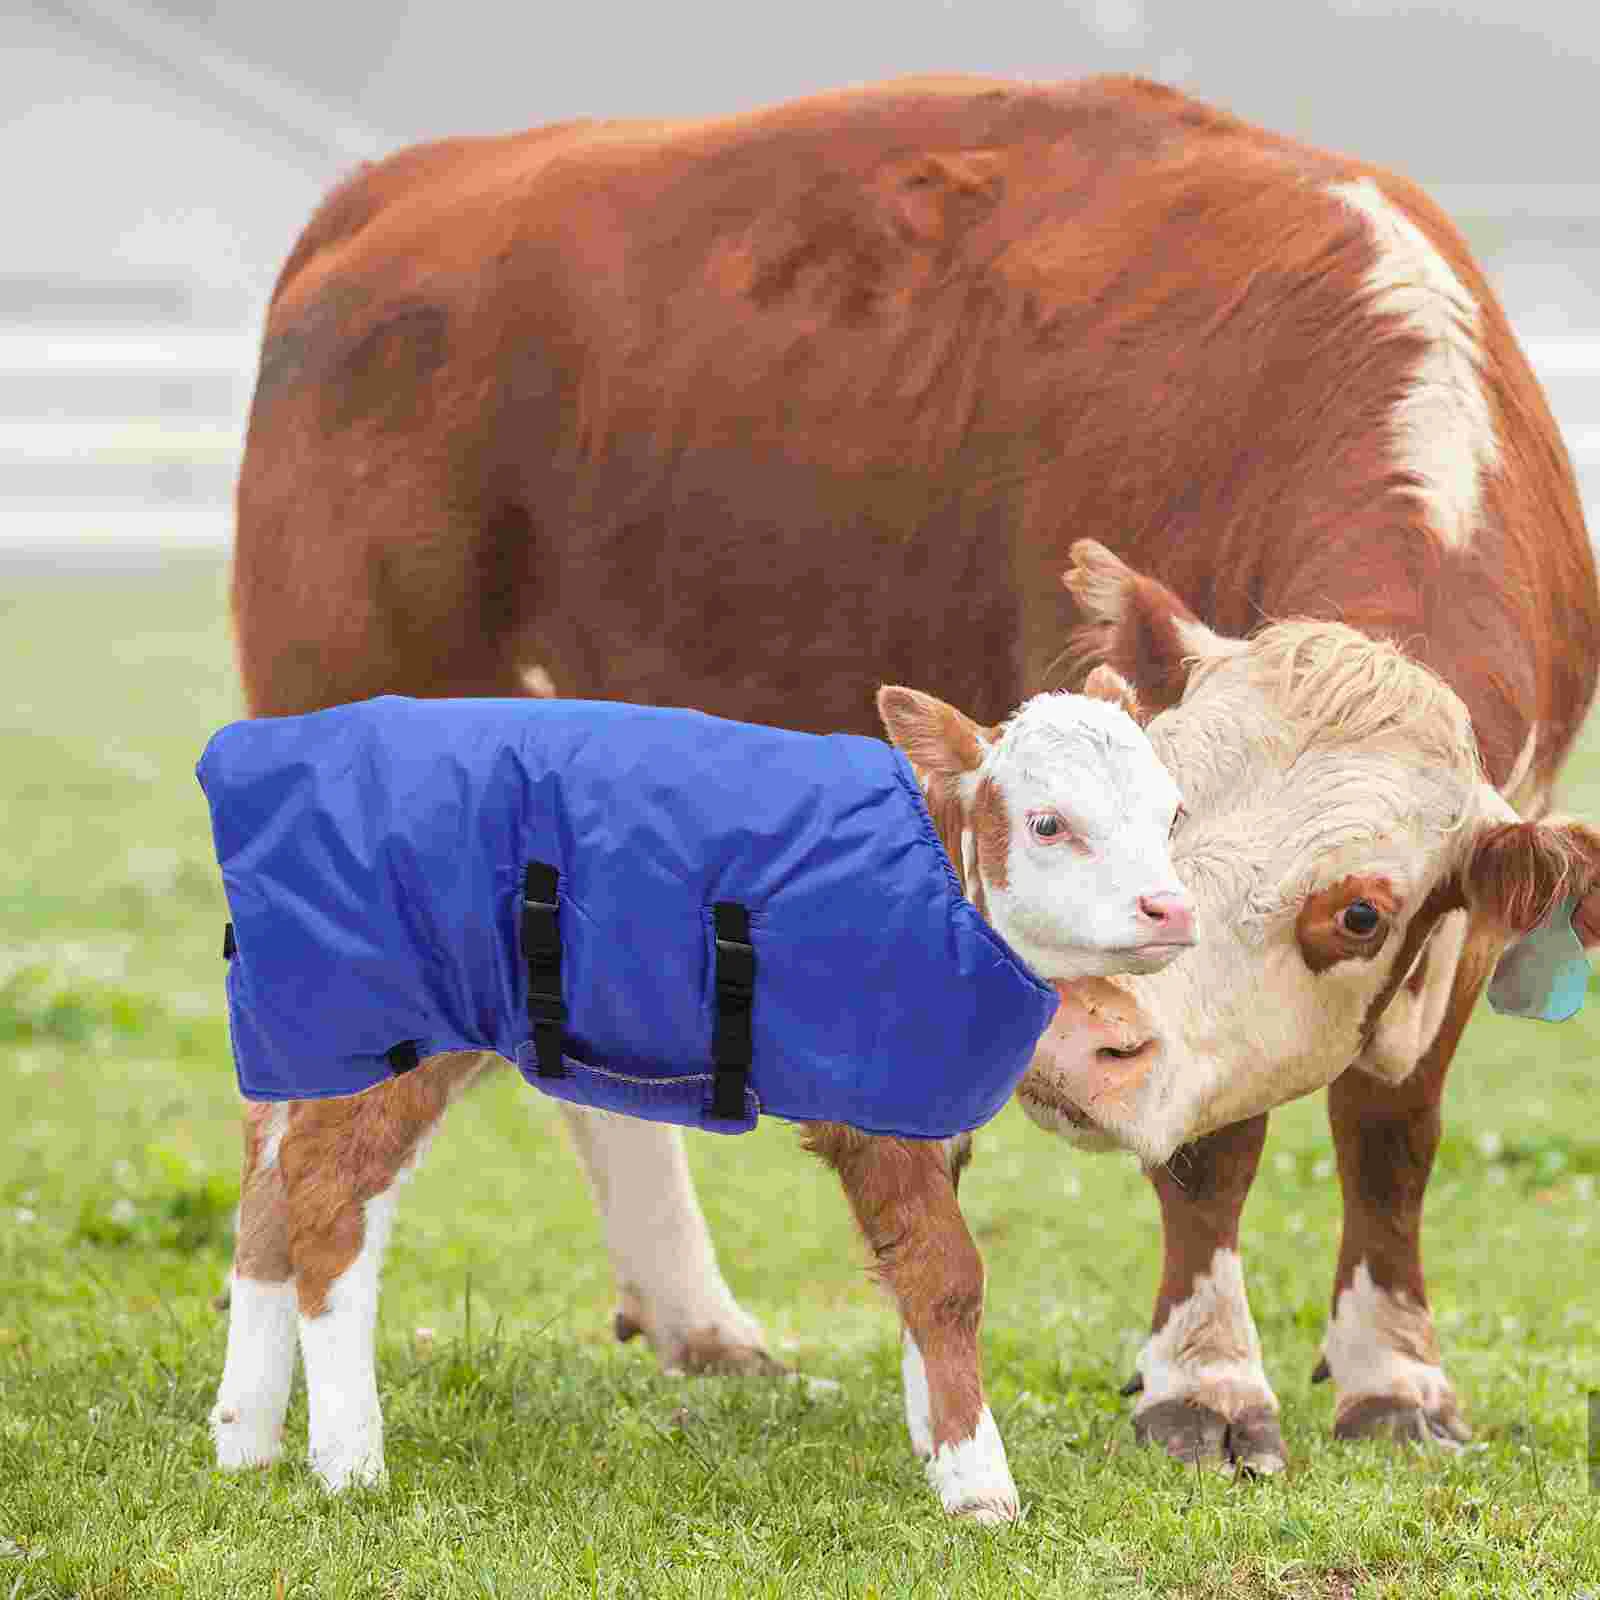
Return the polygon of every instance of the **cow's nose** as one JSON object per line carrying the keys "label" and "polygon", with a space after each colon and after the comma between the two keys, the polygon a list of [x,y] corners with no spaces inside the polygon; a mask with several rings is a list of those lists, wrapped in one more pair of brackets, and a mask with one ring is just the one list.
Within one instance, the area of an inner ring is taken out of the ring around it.
{"label": "cow's nose", "polygon": [[1149,937],[1152,942],[1180,944],[1193,944],[1195,940],[1193,907],[1187,896],[1179,892],[1166,891],[1152,895],[1141,896],[1138,901],[1138,909],[1142,920],[1149,925]]}

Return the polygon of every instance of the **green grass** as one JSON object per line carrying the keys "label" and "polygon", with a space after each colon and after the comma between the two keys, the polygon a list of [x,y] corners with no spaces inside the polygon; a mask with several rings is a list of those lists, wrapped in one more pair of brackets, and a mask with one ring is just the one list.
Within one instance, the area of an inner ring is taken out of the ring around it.
{"label": "green grass", "polygon": [[[991,1269],[985,1343],[989,1385],[1026,1508],[1021,1525],[998,1533],[945,1523],[904,1443],[893,1316],[869,1283],[836,1184],[777,1126],[740,1140],[691,1139],[698,1180],[729,1280],[786,1359],[843,1387],[815,1397],[797,1385],[661,1378],[648,1352],[608,1342],[611,1289],[597,1224],[552,1110],[507,1073],[460,1105],[406,1199],[386,1275],[379,1341],[391,1487],[329,1501],[304,1470],[304,1399],[291,1409],[289,1460],[271,1472],[226,1478],[212,1471],[205,1416],[221,1366],[225,1320],[209,1304],[226,1271],[239,1142],[217,950],[224,913],[192,765],[207,732],[236,712],[217,563],[189,557],[159,573],[69,577],[0,569],[7,691],[0,703],[0,1103],[10,1115],[0,1149],[0,1597],[681,1595],[1564,1596],[1600,1589],[1600,1499],[1585,1487],[1583,1390],[1600,1385],[1600,1123],[1595,1119],[1600,1004],[1563,1028],[1479,1018],[1453,1078],[1428,1234],[1431,1289],[1449,1364],[1479,1441],[1455,1459],[1388,1445],[1334,1446],[1329,1392],[1307,1382],[1323,1327],[1339,1212],[1319,1100],[1280,1113],[1247,1218],[1246,1271],[1294,1465],[1280,1481],[1238,1485],[1137,1449],[1117,1390],[1145,1329],[1159,1259],[1155,1207],[1129,1161],[1078,1156],[1007,1111],[983,1136],[962,1197]],[[1576,761],[1567,802],[1600,815],[1600,745]]]}

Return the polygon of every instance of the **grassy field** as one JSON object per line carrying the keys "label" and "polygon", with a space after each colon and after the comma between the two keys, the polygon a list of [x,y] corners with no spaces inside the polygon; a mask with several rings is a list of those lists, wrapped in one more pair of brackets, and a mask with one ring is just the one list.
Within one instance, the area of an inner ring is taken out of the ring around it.
{"label": "grassy field", "polygon": [[[1320,1101],[1279,1114],[1247,1221],[1247,1274],[1294,1464],[1281,1480],[1235,1484],[1137,1449],[1117,1390],[1145,1328],[1158,1264],[1155,1207],[1129,1161],[1077,1156],[1009,1111],[984,1133],[962,1198],[990,1265],[987,1380],[1026,1508],[1021,1525],[995,1533],[944,1522],[904,1441],[893,1316],[870,1285],[837,1187],[781,1126],[739,1140],[691,1139],[702,1194],[730,1281],[788,1361],[841,1387],[815,1396],[796,1384],[663,1379],[646,1351],[608,1341],[611,1291],[597,1224],[553,1111],[507,1073],[459,1107],[407,1197],[387,1273],[379,1337],[391,1486],[330,1502],[304,1469],[305,1413],[297,1394],[284,1465],[235,1479],[212,1471],[205,1417],[222,1361],[225,1321],[209,1304],[226,1271],[237,1162],[237,1111],[221,1004],[223,907],[192,764],[207,733],[236,712],[218,562],[193,556],[143,574],[59,576],[0,567],[6,690],[0,698],[0,1412],[0,1597],[260,1596],[1009,1595],[1366,1596],[1600,1595],[1600,1497],[1586,1487],[1583,1391],[1600,1386],[1599,1005],[1562,1029],[1480,1017],[1457,1064],[1431,1206],[1429,1274],[1447,1359],[1479,1441],[1460,1457],[1330,1441],[1331,1395],[1308,1383],[1324,1321],[1339,1213]],[[1600,742],[1575,761],[1566,801],[1600,816]]]}

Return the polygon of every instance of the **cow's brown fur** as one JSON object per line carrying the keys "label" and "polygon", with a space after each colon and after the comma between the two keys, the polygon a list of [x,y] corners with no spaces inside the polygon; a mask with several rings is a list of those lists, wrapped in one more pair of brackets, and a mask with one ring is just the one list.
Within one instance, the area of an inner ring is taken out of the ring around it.
{"label": "cow's brown fur", "polygon": [[[1546,794],[1590,704],[1600,649],[1600,601],[1569,462],[1541,392],[1484,278],[1449,222],[1405,179],[1259,130],[1159,86],[1123,77],[1054,86],[951,77],[896,82],[705,123],[574,123],[527,134],[426,145],[361,170],[330,196],[295,249],[274,293],[239,491],[233,608],[248,705],[258,715],[299,712],[376,693],[516,694],[534,666],[562,693],[673,703],[811,730],[874,733],[873,691],[884,679],[923,682],[988,721],[1095,657],[1061,653],[1078,613],[1058,582],[1074,538],[1090,533],[1222,633],[1246,635],[1265,617],[1334,617],[1404,645],[1463,697],[1492,781],[1504,782],[1534,737],[1525,788]],[[1376,249],[1361,216],[1326,191],[1365,176],[1417,226],[1482,309],[1480,372],[1500,453],[1465,542],[1438,539],[1392,448],[1389,420],[1422,352],[1405,324],[1381,325],[1361,294]],[[1422,1299],[1416,1230],[1448,1062],[1492,953],[1464,962],[1444,1027],[1413,1078],[1394,1088],[1348,1073],[1329,1094],[1347,1206],[1341,1283],[1359,1260]],[[873,1248],[924,1213],[948,1218],[953,1192],[932,1154],[894,1153],[880,1173],[860,1144],[817,1137],[843,1173]],[[404,1106],[407,1133],[366,1138],[297,1107],[280,1154],[294,1217],[326,1213],[311,1184],[311,1151],[397,1169],[438,1110],[420,1072]],[[1131,667],[1156,711],[1181,693],[1182,632],[1152,604]],[[1528,904],[1493,887],[1509,839],[1484,854],[1477,883],[1517,928],[1566,881],[1550,862]],[[1169,1294],[1190,1269],[1181,1193],[1165,1194]],[[1233,1237],[1253,1158],[1216,1191],[1228,1201],[1195,1235]],[[909,1317],[924,1316],[920,1257],[889,1272]],[[963,1353],[976,1326],[975,1300],[940,1325]]]}
{"label": "cow's brown fur", "polygon": [[1152,1323],[1153,1332],[1161,1331],[1175,1307],[1188,1299],[1199,1276],[1210,1270],[1217,1249],[1238,1250],[1240,1209],[1257,1172],[1269,1120],[1263,1115],[1218,1131],[1183,1148],[1170,1163],[1150,1174],[1162,1209],[1167,1248]]}

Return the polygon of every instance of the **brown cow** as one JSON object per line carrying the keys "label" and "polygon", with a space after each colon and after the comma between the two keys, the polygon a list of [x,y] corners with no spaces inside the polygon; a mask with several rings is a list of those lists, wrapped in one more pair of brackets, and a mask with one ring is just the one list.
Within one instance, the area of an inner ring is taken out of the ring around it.
{"label": "brown cow", "polygon": [[[1328,1352],[1345,1433],[1394,1424],[1449,1438],[1460,1431],[1428,1319],[1416,1241],[1445,1068],[1490,961],[1557,887],[1589,887],[1590,836],[1546,826],[1492,837],[1510,802],[1537,817],[1595,688],[1599,602],[1570,469],[1550,414],[1495,301],[1451,226],[1403,179],[1251,128],[1161,87],[1124,78],[1054,86],[946,78],[901,82],[704,123],[589,123],[418,147],[359,173],[328,198],[296,248],[273,298],[240,490],[233,608],[250,708],[271,715],[384,692],[503,695],[531,683],[569,694],[671,702],[807,729],[873,732],[873,691],[884,678],[926,683],[986,721],[1101,653],[1175,723],[1178,778],[1205,791],[1202,836],[1257,779],[1294,800],[1289,746],[1339,743],[1429,800],[1411,819],[1388,803],[1321,847],[1314,818],[1260,812],[1260,840],[1294,829],[1293,870],[1244,886],[1261,934],[1237,972],[1212,975],[1222,1010],[1281,977],[1298,997],[1269,1045],[1206,1057],[1216,1096],[1169,1115],[1195,1029],[1177,994],[1183,973],[1073,995],[1032,1082],[1034,1113],[1065,1129],[1094,1121],[1152,1156],[1206,1135],[1156,1177],[1168,1242],[1140,1430],[1270,1468],[1283,1458],[1234,1248],[1270,1105],[1329,1081],[1347,1217]],[[760,1333],[727,1294],[671,1134],[593,1120],[578,1129],[620,1282],[620,1332],[642,1329],[669,1364],[763,1364]],[[307,1117],[249,1142],[239,1284],[284,1283],[292,1262],[355,1259],[369,1220],[308,1205],[287,1222],[283,1194],[341,1157]],[[860,1139],[825,1151],[872,1207],[857,1211],[890,1278],[911,1268],[881,1217],[953,1216],[958,1152]],[[951,1445],[946,1415],[976,1415],[978,1292],[946,1298],[965,1391],[930,1403],[922,1363],[906,1353],[907,1418],[923,1452]],[[441,1077],[427,1105],[393,1106],[378,1160],[403,1165],[448,1098]],[[1205,745],[1182,716],[1204,688],[1249,700],[1233,741]],[[1058,580],[1085,534],[1138,568],[1085,548],[1072,572],[1094,632],[1063,653],[1083,615]],[[1348,623],[1239,644],[1265,617]],[[1313,992],[1339,1022],[1326,1041],[1307,1036],[1301,1000]],[[280,1295],[254,1324],[281,1350],[294,1313]],[[1363,683],[1392,695],[1394,719],[1363,714]],[[1201,865],[1201,916],[1227,904]]]}

